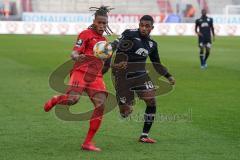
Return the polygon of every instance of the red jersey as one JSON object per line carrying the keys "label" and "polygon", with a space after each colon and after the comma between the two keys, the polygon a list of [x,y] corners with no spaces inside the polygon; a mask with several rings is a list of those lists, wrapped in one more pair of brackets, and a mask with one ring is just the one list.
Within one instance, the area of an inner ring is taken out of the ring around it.
{"label": "red jersey", "polygon": [[106,41],[106,39],[104,36],[100,35],[95,31],[92,29],[86,29],[79,34],[77,41],[73,49],[73,50],[78,52],[80,54],[85,54],[87,58],[87,60],[81,63],[77,62],[75,64],[73,70],[78,70],[82,71],[86,73],[86,72],[94,74],[97,76],[98,76],[102,77],[102,73],[103,61],[99,59],[94,56],[93,49],[96,43],[100,41]]}

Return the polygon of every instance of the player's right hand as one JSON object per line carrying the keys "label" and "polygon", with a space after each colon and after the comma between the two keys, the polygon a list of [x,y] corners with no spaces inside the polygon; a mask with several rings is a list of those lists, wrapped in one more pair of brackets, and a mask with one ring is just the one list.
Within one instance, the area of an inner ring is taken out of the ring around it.
{"label": "player's right hand", "polygon": [[197,35],[202,37],[204,35],[200,32],[198,32]]}
{"label": "player's right hand", "polygon": [[112,67],[115,69],[126,69],[127,67],[127,62],[126,61],[122,61],[122,62],[115,64],[114,63]]}
{"label": "player's right hand", "polygon": [[173,76],[170,76],[168,79],[168,80],[171,85],[175,85],[176,82]]}

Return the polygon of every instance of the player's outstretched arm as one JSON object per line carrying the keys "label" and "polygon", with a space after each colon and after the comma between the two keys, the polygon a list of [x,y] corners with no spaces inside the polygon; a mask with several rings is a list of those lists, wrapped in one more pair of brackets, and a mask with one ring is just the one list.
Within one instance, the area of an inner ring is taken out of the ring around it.
{"label": "player's outstretched arm", "polygon": [[213,37],[214,42],[215,40],[215,31],[213,23],[213,19],[211,19],[211,25],[210,26]]}
{"label": "player's outstretched arm", "polygon": [[171,85],[175,85],[175,78],[170,74],[165,66],[160,63],[162,62],[157,63],[159,62],[153,62],[153,65],[155,69],[159,74],[163,76],[168,80]]}
{"label": "player's outstretched arm", "polygon": [[152,62],[155,69],[159,74],[163,76],[167,79],[168,79],[169,83],[172,85],[176,84],[175,83],[175,78],[170,74],[165,66],[161,64],[161,63],[158,52],[157,46],[156,45],[154,52],[153,52],[149,55],[151,62]]}

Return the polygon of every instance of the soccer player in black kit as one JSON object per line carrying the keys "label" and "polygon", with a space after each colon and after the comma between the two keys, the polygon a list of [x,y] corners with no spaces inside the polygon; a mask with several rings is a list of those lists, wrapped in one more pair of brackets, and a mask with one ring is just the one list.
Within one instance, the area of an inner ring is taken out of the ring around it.
{"label": "soccer player in black kit", "polygon": [[[202,16],[198,19],[196,20],[195,25],[195,31],[198,36],[199,45],[200,51],[200,58],[201,68],[203,69],[207,67],[207,60],[210,54],[210,51],[212,42],[212,38],[211,34],[212,34],[214,39],[215,39],[215,36],[213,23],[213,19],[209,17],[207,17],[207,12],[204,8],[202,11]],[[205,50],[205,55],[204,52],[204,48]]]}
{"label": "soccer player in black kit", "polygon": [[153,25],[154,21],[152,17],[147,14],[140,19],[139,28],[131,30],[129,29],[125,30],[119,38],[112,42],[112,46],[116,49],[116,56],[112,68],[113,74],[115,78],[115,86],[117,97],[119,107],[121,116],[125,118],[132,112],[132,107],[134,104],[134,93],[136,93],[140,99],[144,100],[147,107],[146,108],[144,116],[144,124],[142,133],[139,139],[139,142],[148,143],[155,143],[156,141],[148,137],[148,134],[153,123],[156,111],[156,107],[155,90],[154,85],[147,73],[145,67],[147,58],[149,57],[156,71],[160,74],[158,77],[162,76],[166,77],[171,85],[175,85],[175,81],[173,77],[161,63],[158,52],[158,46],[156,42],[150,38],[150,32],[154,29]]}

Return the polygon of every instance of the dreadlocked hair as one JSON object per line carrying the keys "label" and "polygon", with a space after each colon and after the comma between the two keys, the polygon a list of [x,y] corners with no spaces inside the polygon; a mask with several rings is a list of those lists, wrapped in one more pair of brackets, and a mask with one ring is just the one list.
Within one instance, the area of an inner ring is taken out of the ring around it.
{"label": "dreadlocked hair", "polygon": [[[95,12],[94,14],[93,14],[95,18],[98,16],[104,16],[108,17],[108,15],[107,15],[110,11],[114,9],[115,8],[110,8],[110,6],[102,6],[100,7],[90,7],[89,10]],[[109,35],[113,34],[113,32],[110,28],[108,24],[107,25],[107,26],[105,30],[105,32]],[[89,28],[94,28],[94,27],[93,23],[90,27],[89,25]]]}

